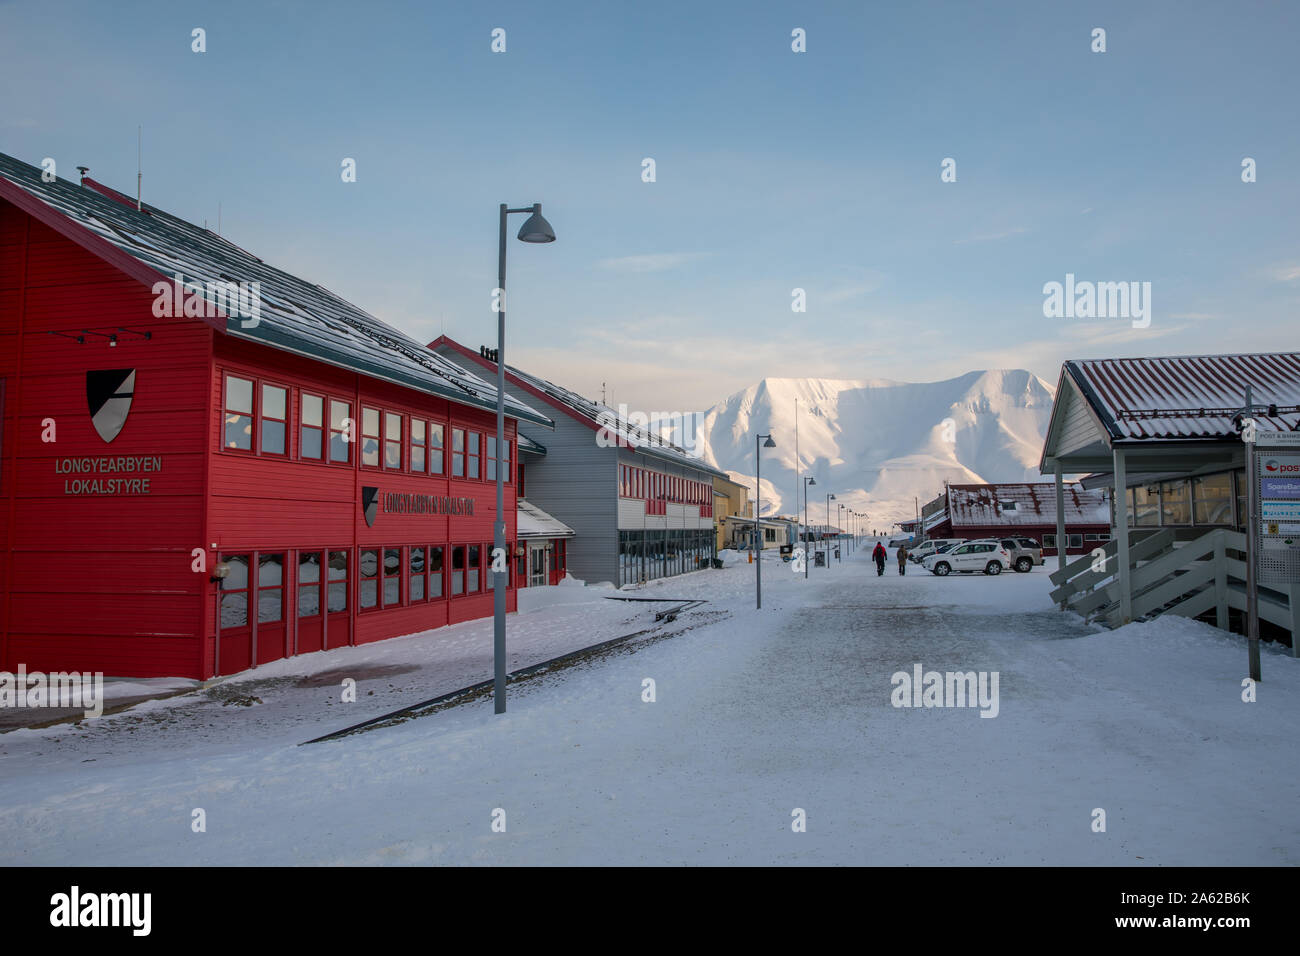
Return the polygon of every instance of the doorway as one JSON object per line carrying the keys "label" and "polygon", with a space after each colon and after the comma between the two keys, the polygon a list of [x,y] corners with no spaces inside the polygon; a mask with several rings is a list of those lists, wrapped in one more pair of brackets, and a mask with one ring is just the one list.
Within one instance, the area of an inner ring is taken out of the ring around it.
{"label": "doorway", "polygon": [[529,587],[547,586],[548,580],[548,553],[545,544],[529,544],[530,559],[529,566],[530,570],[529,579]]}

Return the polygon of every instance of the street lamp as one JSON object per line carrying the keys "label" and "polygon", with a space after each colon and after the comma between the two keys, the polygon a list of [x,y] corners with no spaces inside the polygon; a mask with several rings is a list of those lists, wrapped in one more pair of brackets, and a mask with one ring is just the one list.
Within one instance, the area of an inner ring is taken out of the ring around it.
{"label": "street lamp", "polygon": [[840,556],[841,550],[841,545],[840,540],[842,532],[843,514],[845,506],[837,503],[836,546],[837,560],[842,561]]}
{"label": "street lamp", "polygon": [[[554,230],[541,213],[541,203],[536,203],[531,206],[512,209],[500,203],[499,226],[499,260],[497,297],[498,320],[496,429],[496,519],[494,523],[493,566],[507,568],[509,559],[506,553],[506,527],[504,513],[504,483],[505,385],[505,288],[507,239],[506,234],[507,218],[509,214],[531,213],[516,236],[521,241],[531,243],[549,243],[556,239]],[[508,570],[493,570],[494,601],[494,709],[496,714],[506,713],[506,660],[505,623]]]}
{"label": "street lamp", "polygon": [[804,552],[805,580],[808,578],[808,567],[809,561],[808,546],[810,543],[810,536],[807,524],[807,488],[816,484],[814,476],[807,476],[802,479],[804,483],[803,506],[803,528],[802,532]]}
{"label": "street lamp", "polygon": [[767,439],[762,444],[761,448],[775,448],[776,445],[770,434],[756,434],[755,438],[756,444],[755,458],[756,470],[756,501],[754,522],[755,526],[755,540],[757,549],[756,564],[756,608],[761,609],[761,573],[763,544],[761,526],[761,450],[759,444],[759,438]]}
{"label": "street lamp", "polygon": [[[829,534],[830,522],[829,513],[829,502],[836,499],[834,494],[828,493],[826,496],[827,501],[826,514],[826,534]],[[826,567],[829,568],[830,564],[830,559],[829,542],[827,539],[826,548]]]}

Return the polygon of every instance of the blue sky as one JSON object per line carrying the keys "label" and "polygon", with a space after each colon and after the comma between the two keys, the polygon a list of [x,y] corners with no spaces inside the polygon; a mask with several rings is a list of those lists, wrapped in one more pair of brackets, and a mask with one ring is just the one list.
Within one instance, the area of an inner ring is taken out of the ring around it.
{"label": "blue sky", "polygon": [[[541,202],[560,239],[542,247],[510,241],[508,360],[585,393],[646,410],[701,409],[764,376],[933,380],[984,367],[1025,367],[1054,383],[1062,359],[1116,355],[1215,353],[1298,348],[1300,137],[1295,46],[1300,10],[1294,3],[520,3],[472,4],[204,3],[0,4],[0,150],[34,164],[52,156],[67,179],[84,163],[93,177],[128,192],[134,190],[137,125],[144,125],[144,199],[193,221],[215,223],[220,202],[224,235],[274,264],[324,285],[424,341],[444,331],[472,347],[495,343],[496,205]],[[1082,280],[1151,282],[1152,322],[1143,330],[1122,319],[1045,319],[1043,285],[1070,273]],[[1257,160],[1258,182],[1241,182],[1242,157]],[[342,158],[357,159],[357,183],[341,182]],[[207,53],[191,52],[192,28],[207,30]],[[1092,28],[1106,29],[1107,52],[1090,52]],[[956,159],[957,182],[940,182],[940,162]],[[506,29],[506,53],[491,53],[491,30]],[[807,53],[791,52],[793,28],[807,31]],[[791,312],[793,288],[806,290],[807,312]],[[644,157],[655,159],[657,182],[641,182]]]}

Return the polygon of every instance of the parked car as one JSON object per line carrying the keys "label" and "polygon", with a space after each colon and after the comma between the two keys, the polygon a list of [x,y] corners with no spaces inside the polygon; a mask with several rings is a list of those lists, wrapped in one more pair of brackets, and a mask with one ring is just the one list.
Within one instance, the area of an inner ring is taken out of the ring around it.
{"label": "parked car", "polygon": [[1040,544],[1035,540],[1028,538],[1008,538],[997,539],[992,538],[978,539],[981,543],[994,543],[998,544],[1010,553],[1012,562],[1011,566],[1016,572],[1025,573],[1031,571],[1034,566],[1038,566],[1044,563]]}
{"label": "parked car", "polygon": [[963,543],[965,539],[953,538],[949,539],[931,539],[921,543],[917,548],[909,553],[908,558],[915,562],[920,562],[927,556],[946,546]]}
{"label": "parked car", "polygon": [[996,575],[1011,567],[1011,555],[1000,543],[993,541],[975,541],[953,545],[946,551],[930,555],[923,559],[922,566],[936,575],[945,576],[952,572],[973,572],[980,571],[989,575]]}

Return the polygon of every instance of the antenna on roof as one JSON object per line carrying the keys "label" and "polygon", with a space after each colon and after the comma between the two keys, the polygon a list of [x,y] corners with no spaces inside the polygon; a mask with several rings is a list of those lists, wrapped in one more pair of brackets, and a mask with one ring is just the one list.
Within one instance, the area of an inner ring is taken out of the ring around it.
{"label": "antenna on roof", "polygon": [[601,399],[602,405],[606,404],[606,383],[602,381],[602,389],[601,393],[602,397]]}
{"label": "antenna on roof", "polygon": [[141,211],[142,207],[141,195],[142,173],[142,126],[138,126],[138,144],[137,167],[137,211]]}
{"label": "antenna on roof", "polygon": [[83,166],[76,166],[77,169],[80,175],[82,183],[83,185],[86,175],[89,171],[89,167]]}

